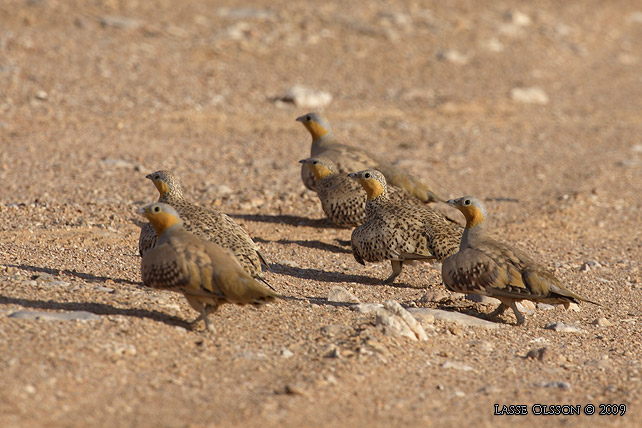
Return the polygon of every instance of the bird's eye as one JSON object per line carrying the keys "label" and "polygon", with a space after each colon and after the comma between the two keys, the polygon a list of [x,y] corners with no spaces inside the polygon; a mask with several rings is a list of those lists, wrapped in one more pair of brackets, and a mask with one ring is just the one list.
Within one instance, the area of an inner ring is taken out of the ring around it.
{"label": "bird's eye", "polygon": [[306,121],[308,121],[308,122],[312,120],[311,116],[306,116]]}
{"label": "bird's eye", "polygon": [[318,164],[318,161],[313,161],[312,164],[314,165]]}
{"label": "bird's eye", "polygon": [[160,212],[160,207],[156,206],[153,208],[153,211],[157,213],[158,212]]}
{"label": "bird's eye", "polygon": [[471,203],[472,202],[468,199],[467,199],[464,201],[464,205],[470,205]]}
{"label": "bird's eye", "polygon": [[371,178],[371,174],[369,173],[365,173],[364,176],[366,178]]}

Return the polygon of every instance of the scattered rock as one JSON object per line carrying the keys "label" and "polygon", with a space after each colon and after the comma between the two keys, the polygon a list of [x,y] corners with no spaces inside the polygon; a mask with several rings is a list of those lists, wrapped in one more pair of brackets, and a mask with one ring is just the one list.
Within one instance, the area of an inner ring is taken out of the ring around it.
{"label": "scattered rock", "polygon": [[273,18],[276,15],[273,12],[267,9],[241,8],[236,8],[222,7],[217,10],[217,15],[221,17],[232,19],[257,19],[264,20]]}
{"label": "scattered rock", "polygon": [[424,88],[414,87],[406,90],[402,92],[399,96],[401,100],[409,102],[423,101],[426,102],[434,101],[436,97],[435,89],[431,88]]}
{"label": "scattered rock", "polygon": [[439,302],[445,300],[449,298],[449,293],[443,290],[430,290],[425,293],[419,300],[420,303],[435,302]]}
{"label": "scattered rock", "polygon": [[538,304],[537,302],[536,308],[542,310],[550,310],[554,309],[555,306],[550,304],[544,303],[539,302]]}
{"label": "scattered rock", "polygon": [[361,313],[367,313],[371,312],[376,311],[381,308],[383,308],[383,305],[379,303],[360,303],[351,307],[354,311]]}
{"label": "scattered rock", "polygon": [[566,309],[570,311],[576,312],[580,312],[581,310],[578,304],[573,302],[569,303],[567,308]]}
{"label": "scattered rock", "polygon": [[638,23],[642,23],[642,11],[637,11],[632,13],[628,16],[628,20],[629,22]]}
{"label": "scattered rock", "polygon": [[473,371],[472,367],[463,363],[454,361],[448,361],[442,364],[442,368],[449,369],[453,369],[463,371]]}
{"label": "scattered rock", "polygon": [[562,356],[553,351],[546,347],[542,347],[540,348],[532,349],[526,354],[525,359],[532,359],[537,360],[543,362],[554,362],[558,361],[565,360]]}
{"label": "scattered rock", "polygon": [[217,186],[215,190],[215,194],[221,196],[227,196],[233,193],[233,190],[228,186],[224,184],[222,184]]}
{"label": "scattered rock", "polygon": [[360,303],[359,299],[356,296],[346,289],[340,286],[335,286],[329,291],[327,299],[329,302],[346,303]]}
{"label": "scattered rock", "polygon": [[336,345],[332,344],[331,343],[326,350],[323,355],[326,358],[341,358],[341,353],[339,349]]}
{"label": "scattered rock", "polygon": [[452,49],[448,49],[437,52],[436,58],[442,61],[447,61],[454,64],[461,65],[467,64],[470,58],[468,54],[464,54],[456,50]]}
{"label": "scattered rock", "polygon": [[536,304],[534,302],[527,300],[523,300],[519,302],[516,302],[516,305],[520,311],[524,311],[528,313],[533,313],[536,308]]}
{"label": "scattered rock", "polygon": [[307,395],[306,391],[302,385],[298,383],[293,383],[295,384],[287,384],[285,387],[285,392],[290,395]]}
{"label": "scattered rock", "polygon": [[133,163],[123,159],[110,158],[106,158],[101,160],[101,163],[105,166],[113,168],[129,168],[133,169],[137,166]]}
{"label": "scattered rock", "polygon": [[95,290],[100,292],[113,293],[116,291],[114,290],[116,289],[102,286],[95,286],[94,289]]}
{"label": "scattered rock", "polygon": [[30,311],[25,310],[14,312],[8,315],[9,318],[51,321],[84,321],[99,320],[100,316],[90,312],[84,311],[58,312]]}
{"label": "scattered rock", "polygon": [[294,356],[294,353],[288,349],[286,348],[282,348],[280,352],[280,356],[286,359],[290,358]]}
{"label": "scattered rock", "polygon": [[324,336],[330,337],[334,337],[339,335],[343,332],[347,331],[351,329],[350,327],[346,325],[336,324],[331,324],[333,325],[328,325],[321,328],[320,331]]}
{"label": "scattered rock", "polygon": [[396,301],[389,300],[385,303],[383,308],[377,309],[375,324],[383,330],[384,334],[395,337],[400,336],[407,337],[413,340],[427,340],[427,336],[424,329],[414,317]]}
{"label": "scattered rock", "polygon": [[504,44],[500,42],[497,38],[491,38],[483,43],[482,46],[483,47],[488,50],[488,51],[497,53],[501,52],[505,49]]}
{"label": "scattered rock", "polygon": [[591,323],[594,325],[601,327],[607,327],[613,325],[608,319],[604,317],[601,317],[596,319]]}
{"label": "scattered rock", "polygon": [[447,322],[452,322],[464,327],[471,326],[481,327],[489,329],[495,329],[500,328],[501,324],[485,320],[460,313],[436,309],[424,308],[413,308],[408,311],[415,316],[419,320],[423,322],[424,318],[426,317]]}
{"label": "scattered rock", "polygon": [[540,88],[536,87],[526,87],[524,88],[515,88],[511,89],[510,94],[512,100],[517,102],[531,104],[545,105],[549,103],[549,98],[547,94]]}
{"label": "scattered rock", "polygon": [[535,386],[539,387],[548,388],[557,388],[565,390],[570,390],[572,385],[568,382],[564,381],[554,381],[552,382],[540,382],[535,384]]}
{"label": "scattered rock", "polygon": [[120,16],[105,15],[105,16],[100,17],[100,24],[104,27],[108,27],[124,29],[134,29],[138,28],[142,25],[142,21],[137,19]]}
{"label": "scattered rock", "polygon": [[584,331],[580,328],[576,326],[567,325],[560,321],[556,321],[554,322],[550,322],[545,325],[545,329],[548,329],[553,330],[558,332],[562,332],[577,333],[582,332]]}
{"label": "scattered rock", "polygon": [[331,103],[333,99],[332,95],[328,92],[316,90],[299,85],[295,85],[288,89],[285,94],[276,100],[286,103],[291,103],[298,107],[315,109],[325,107]]}
{"label": "scattered rock", "polygon": [[529,26],[532,22],[531,18],[526,14],[522,12],[518,11],[513,11],[509,10],[504,13],[504,20],[509,23],[518,26],[522,27]]}
{"label": "scattered rock", "polygon": [[48,99],[48,93],[43,90],[38,90],[35,94],[35,98],[38,100],[45,101]]}
{"label": "scattered rock", "polygon": [[598,262],[594,260],[590,260],[585,262],[584,262],[580,268],[580,272],[588,272],[592,270],[593,269],[602,267],[602,265]]}

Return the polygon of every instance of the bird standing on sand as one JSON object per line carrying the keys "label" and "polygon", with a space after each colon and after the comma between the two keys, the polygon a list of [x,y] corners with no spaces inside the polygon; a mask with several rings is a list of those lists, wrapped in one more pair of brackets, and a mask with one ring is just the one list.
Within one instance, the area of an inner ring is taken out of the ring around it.
{"label": "bird standing on sand", "polygon": [[[161,170],[145,176],[152,181],[160,194],[158,201],[172,206],[182,218],[185,229],[204,239],[211,241],[223,247],[231,250],[245,270],[255,278],[264,281],[261,266],[268,267],[266,260],[260,252],[256,244],[244,229],[227,215],[216,210],[203,208],[188,201],[185,197],[181,186],[177,177],[169,171]],[[151,224],[147,224],[142,228],[139,238],[139,252],[141,256],[147,251],[155,246],[157,238],[156,232]]]}
{"label": "bird standing on sand", "polygon": [[227,303],[259,305],[275,299],[278,295],[258,282],[245,271],[231,252],[216,244],[200,238],[184,229],[182,220],[176,210],[169,205],[162,203],[153,203],[137,210],[147,218],[159,237],[155,246],[144,253],[141,264],[141,274],[143,283],[149,287],[174,291],[184,294],[190,305],[201,314],[193,323],[203,320],[207,329],[213,329],[208,315],[216,311],[219,305]]}
{"label": "bird standing on sand", "polygon": [[[321,202],[322,208],[327,217],[333,224],[343,227],[354,227],[362,224],[366,218],[366,194],[362,186],[345,174],[339,173],[333,161],[323,157],[312,157],[298,161],[311,171],[314,177],[314,189]],[[411,204],[420,204],[419,200],[411,197],[401,189],[391,185],[388,189],[389,197],[395,201],[405,201]]]}
{"label": "bird standing on sand", "polygon": [[497,310],[488,315],[492,318],[501,314],[511,307],[517,319],[517,325],[522,325],[526,320],[518,310],[514,302],[524,299],[552,304],[563,304],[566,308],[571,302],[576,303],[584,301],[596,304],[566,289],[560,281],[544,267],[531,260],[526,253],[499,242],[487,236],[486,229],[486,211],[481,202],[470,196],[447,201],[462,212],[466,219],[466,225],[458,252],[444,260],[442,266],[442,275],[445,286],[455,292],[478,294],[499,299],[501,303]]}
{"label": "bird standing on sand", "polygon": [[[303,124],[312,136],[311,157],[325,157],[334,162],[339,173],[347,173],[369,169],[376,169],[382,172],[389,184],[402,188],[409,194],[425,202],[444,201],[424,184],[414,177],[383,159],[370,153],[364,149],[340,143],[333,133],[327,120],[317,113],[309,113],[295,119]],[[304,185],[309,189],[313,190],[314,180],[312,173],[303,164],[301,174]]]}
{"label": "bird standing on sand", "polygon": [[354,229],[351,240],[353,254],[358,263],[391,260],[392,274],[386,279],[386,283],[392,283],[401,272],[404,263],[416,260],[435,260],[440,261],[457,252],[463,229],[449,220],[443,215],[427,207],[392,201],[388,195],[386,180],[381,172],[374,170],[366,170],[356,173],[352,173],[348,176],[357,180],[367,193],[366,220],[362,225]]}

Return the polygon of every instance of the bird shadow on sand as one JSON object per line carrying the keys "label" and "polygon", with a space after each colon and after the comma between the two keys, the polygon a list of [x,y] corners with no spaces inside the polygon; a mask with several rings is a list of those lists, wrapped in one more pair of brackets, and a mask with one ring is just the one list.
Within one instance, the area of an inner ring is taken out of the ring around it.
{"label": "bird shadow on sand", "polygon": [[83,280],[87,282],[97,282],[104,283],[108,281],[108,280],[118,284],[140,285],[141,281],[132,281],[127,279],[98,276],[89,273],[79,272],[75,270],[65,269],[59,269],[27,265],[14,265],[8,264],[7,266],[16,268],[25,271],[37,273],[45,273],[54,276],[65,275],[75,277]]}
{"label": "bird shadow on sand", "polygon": [[191,330],[192,324],[180,318],[157,311],[142,309],[118,308],[107,304],[91,302],[62,302],[38,300],[11,297],[0,294],[0,304],[15,304],[26,308],[65,311],[86,311],[98,315],[117,315],[140,318],[147,318],[173,326],[179,326]]}
{"label": "bird shadow on sand", "polygon": [[292,277],[323,282],[350,283],[356,283],[365,285],[380,286],[388,286],[400,288],[422,289],[426,287],[417,287],[400,282],[392,284],[384,284],[380,279],[362,275],[346,274],[334,271],[327,271],[309,268],[302,268],[285,265],[278,263],[271,263],[270,268],[271,272]]}
{"label": "bird shadow on sand", "polygon": [[319,228],[342,229],[332,224],[326,218],[318,219],[314,219],[291,215],[250,214],[229,214],[229,216],[234,218],[251,221],[292,225],[293,226],[303,226]]}
{"label": "bird shadow on sand", "polygon": [[275,241],[271,241],[260,238],[254,238],[255,242],[265,243],[274,242],[286,245],[291,244],[295,244],[304,247],[324,250],[330,252],[334,253],[338,253],[351,254],[351,250],[348,248],[323,242],[316,240],[300,240],[280,239]]}

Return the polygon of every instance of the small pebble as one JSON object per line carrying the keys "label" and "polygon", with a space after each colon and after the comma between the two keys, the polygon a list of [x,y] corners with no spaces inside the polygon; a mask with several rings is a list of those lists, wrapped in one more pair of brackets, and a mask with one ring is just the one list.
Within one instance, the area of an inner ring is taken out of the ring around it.
{"label": "small pebble", "polygon": [[288,349],[286,348],[282,348],[280,352],[280,356],[286,359],[290,358],[294,356],[294,353]]}
{"label": "small pebble", "polygon": [[345,288],[339,286],[335,286],[329,291],[327,299],[329,302],[344,303],[360,303],[359,299],[353,294]]}
{"label": "small pebble", "polygon": [[594,325],[601,327],[607,327],[612,325],[612,321],[611,323],[607,318],[603,317],[601,317],[596,319],[591,323]]}
{"label": "small pebble", "polygon": [[550,322],[545,325],[545,329],[553,330],[558,332],[562,332],[577,333],[582,332],[584,331],[580,328],[576,326],[567,325],[562,322],[558,321],[554,321],[556,322]]}
{"label": "small pebble", "polygon": [[84,311],[57,312],[33,311],[24,310],[11,313],[8,317],[18,319],[38,320],[51,321],[72,321],[83,320],[81,321],[99,320],[100,316],[90,312]]}
{"label": "small pebble", "polygon": [[293,104],[297,107],[315,109],[325,107],[331,103],[333,99],[332,95],[328,92],[316,90],[299,85],[295,85],[288,89],[284,95],[278,99],[279,101]]}
{"label": "small pebble", "polygon": [[515,88],[511,89],[510,94],[512,100],[517,102],[529,104],[534,104],[545,105],[549,103],[549,98],[547,94],[540,88],[536,87],[528,87],[524,88]]}
{"label": "small pebble", "polygon": [[367,313],[375,311],[383,307],[383,305],[379,303],[360,303],[351,307],[354,311],[361,313]]}
{"label": "small pebble", "polygon": [[446,362],[442,364],[442,368],[449,369],[453,369],[463,371],[473,371],[474,369],[470,366],[460,362],[446,361]]}

